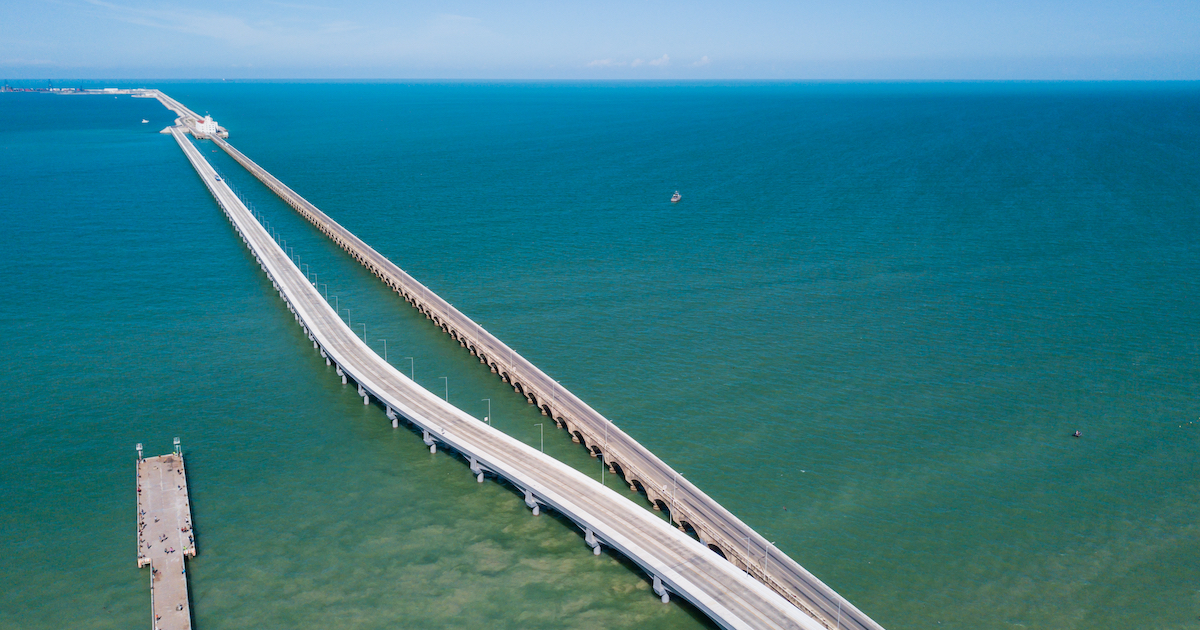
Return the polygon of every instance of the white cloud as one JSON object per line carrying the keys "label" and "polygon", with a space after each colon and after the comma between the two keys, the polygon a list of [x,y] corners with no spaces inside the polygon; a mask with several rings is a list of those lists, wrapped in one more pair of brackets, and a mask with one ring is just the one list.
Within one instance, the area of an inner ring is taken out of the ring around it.
{"label": "white cloud", "polygon": [[638,67],[645,64],[645,61],[639,58],[632,61],[630,65],[633,67]]}
{"label": "white cloud", "polygon": [[708,65],[711,61],[707,55],[705,55],[699,60],[690,65],[697,67]]}
{"label": "white cloud", "polygon": [[663,66],[670,65],[670,60],[669,55],[665,54],[660,58],[656,59],[646,62],[652,66]]}
{"label": "white cloud", "polygon": [[617,65],[625,65],[621,63],[614,63],[612,59],[601,59],[599,60],[593,60],[586,65],[589,67],[609,67]]}

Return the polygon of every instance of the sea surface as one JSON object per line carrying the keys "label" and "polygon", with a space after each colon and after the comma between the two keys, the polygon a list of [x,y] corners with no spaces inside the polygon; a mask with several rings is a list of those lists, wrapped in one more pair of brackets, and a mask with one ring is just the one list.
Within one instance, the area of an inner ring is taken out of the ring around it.
{"label": "sea surface", "polygon": [[[1200,628],[1200,85],[1193,83],[157,83],[157,87],[228,128],[234,145],[579,395],[889,630],[1046,628],[1100,630]],[[195,623],[200,630],[247,628],[711,628],[710,622],[677,599],[663,606],[637,568],[616,555],[593,556],[569,521],[531,514],[508,486],[477,482],[459,460],[429,452],[411,430],[393,430],[378,407],[366,405],[319,359],[170,136],[158,134],[175,117],[153,99],[0,93],[0,629],[128,629],[149,624],[148,572],[136,568],[134,444],[164,454],[178,435],[187,457],[199,556],[188,564]],[[357,331],[392,363],[470,414],[510,433],[621,490],[625,487],[509,388],[205,141],[196,145],[270,223]]]}

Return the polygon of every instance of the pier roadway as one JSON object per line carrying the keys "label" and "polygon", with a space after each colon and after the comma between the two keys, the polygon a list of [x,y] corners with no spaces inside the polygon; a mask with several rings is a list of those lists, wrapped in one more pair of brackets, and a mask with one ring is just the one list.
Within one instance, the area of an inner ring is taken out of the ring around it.
{"label": "pier roadway", "polygon": [[489,332],[433,292],[221,138],[211,139],[272,191],[445,332],[539,408],[595,456],[602,456],[612,472],[621,474],[635,492],[643,492],[655,510],[668,510],[671,521],[684,531],[693,530],[700,541],[803,610],[827,628],[862,630],[882,630],[882,627],[686,479],[626,433]]}
{"label": "pier roadway", "polygon": [[178,126],[171,133],[314,345],[314,357],[323,357],[344,381],[355,380],[365,404],[373,398],[386,406],[388,417],[402,417],[421,431],[432,452],[440,446],[458,452],[481,482],[485,474],[498,476],[519,490],[535,516],[544,507],[552,508],[576,523],[584,533],[584,540],[598,556],[603,546],[618,551],[642,568],[651,577],[656,594],[666,602],[671,592],[684,598],[724,628],[783,628],[818,630],[824,626],[718,554],[650,512],[593,479],[457,409],[415,383],[376,354],[344,322],[248,210],[202,156]]}

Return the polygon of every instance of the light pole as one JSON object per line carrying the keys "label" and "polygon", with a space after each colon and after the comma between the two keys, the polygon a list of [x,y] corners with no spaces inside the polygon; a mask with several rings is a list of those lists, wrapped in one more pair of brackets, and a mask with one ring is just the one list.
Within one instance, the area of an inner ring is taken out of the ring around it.
{"label": "light pole", "polygon": [[415,361],[413,357],[404,357],[410,361],[410,378],[415,384],[415,378],[414,374],[415,370]]}
{"label": "light pole", "polygon": [[544,428],[543,423],[535,423],[536,426],[539,426],[539,430],[540,436],[541,446],[540,450],[544,453]]}
{"label": "light pole", "polygon": [[[339,299],[337,295],[334,296],[335,300],[335,311],[339,316],[340,318],[340,304]],[[326,287],[327,289],[327,284]]]}
{"label": "light pole", "polygon": [[360,323],[360,324],[363,328],[363,334],[364,344],[366,341],[366,328],[365,323]]}
{"label": "light pole", "polygon": [[321,287],[324,286],[324,296],[327,302],[328,298],[328,294],[327,291],[328,285],[325,283],[320,283],[315,286]]}
{"label": "light pole", "polygon": [[482,401],[486,401],[488,404],[488,413],[485,417],[485,421],[491,426],[491,422],[490,418],[491,414],[491,407],[490,403],[491,403],[490,399],[481,399]]}
{"label": "light pole", "polygon": [[438,377],[444,380],[445,388],[445,399],[448,403],[448,377],[442,376],[444,377]]}
{"label": "light pole", "polygon": [[384,352],[384,357],[386,363],[387,361],[387,348],[386,339],[379,339],[383,342]]}
{"label": "light pole", "polygon": [[347,315],[347,325],[348,327],[352,325],[351,322],[351,316],[350,309],[346,309]]}
{"label": "light pole", "polygon": [[306,263],[302,263],[301,266],[304,271],[306,275],[306,279],[310,278],[309,277],[309,273],[308,268],[310,266]]}

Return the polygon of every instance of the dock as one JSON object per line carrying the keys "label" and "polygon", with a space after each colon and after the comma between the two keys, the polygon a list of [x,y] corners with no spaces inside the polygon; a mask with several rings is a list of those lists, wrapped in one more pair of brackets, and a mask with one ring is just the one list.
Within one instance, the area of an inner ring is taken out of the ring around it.
{"label": "dock", "polygon": [[186,556],[194,557],[196,552],[184,460],[176,438],[176,451],[169,454],[146,458],[141,457],[142,445],[138,444],[137,477],[137,512],[138,568],[149,567],[152,625],[155,630],[188,630],[192,627],[185,561]]}

